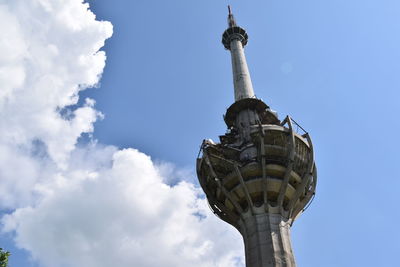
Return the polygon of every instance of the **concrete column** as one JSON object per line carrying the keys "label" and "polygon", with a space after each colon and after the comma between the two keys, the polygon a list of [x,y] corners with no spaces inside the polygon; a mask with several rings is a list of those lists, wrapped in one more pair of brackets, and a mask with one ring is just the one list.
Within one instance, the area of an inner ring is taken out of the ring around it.
{"label": "concrete column", "polygon": [[246,98],[251,98],[255,97],[250,75],[247,64],[242,43],[239,39],[233,38],[230,44],[230,47],[232,63],[233,75],[234,85],[235,101],[237,101]]}
{"label": "concrete column", "polygon": [[290,224],[282,218],[282,216],[278,214],[265,214],[252,215],[240,221],[240,231],[243,237],[245,245],[246,267],[296,267],[293,252],[291,247],[290,232]]}

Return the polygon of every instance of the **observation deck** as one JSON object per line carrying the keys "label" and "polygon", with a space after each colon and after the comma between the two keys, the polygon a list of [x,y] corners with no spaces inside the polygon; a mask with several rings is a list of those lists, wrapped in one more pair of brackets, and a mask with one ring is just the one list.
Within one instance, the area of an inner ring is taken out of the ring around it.
{"label": "observation deck", "polygon": [[247,99],[247,104],[258,110],[260,123],[249,126],[251,141],[244,144],[240,142],[240,135],[235,127],[233,111],[238,102],[229,108],[225,119],[229,129],[226,135],[220,136],[220,143],[214,143],[206,139],[201,146],[202,156],[197,159],[197,172],[200,183],[206,194],[211,208],[220,218],[238,228],[240,219],[247,214],[272,213],[281,215],[291,223],[305,207],[315,192],[317,176],[314,160],[312,143],[308,133],[297,133],[295,128],[301,128],[288,115],[281,123],[269,109],[261,109],[263,101],[256,99]]}

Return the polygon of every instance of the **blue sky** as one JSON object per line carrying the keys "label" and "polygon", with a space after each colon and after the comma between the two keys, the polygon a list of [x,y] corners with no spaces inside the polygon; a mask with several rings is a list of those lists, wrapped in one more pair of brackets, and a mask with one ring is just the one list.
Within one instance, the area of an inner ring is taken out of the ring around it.
{"label": "blue sky", "polygon": [[[216,138],[226,131],[222,116],[233,101],[233,89],[229,53],[223,49],[220,38],[226,26],[227,4],[231,4],[238,23],[247,30],[250,38],[246,53],[256,95],[277,111],[282,120],[288,113],[309,132],[313,140],[318,171],[317,195],[311,206],[294,224],[292,230],[293,247],[298,266],[316,267],[379,266],[397,266],[393,257],[399,250],[400,233],[397,228],[400,179],[397,168],[400,161],[398,141],[400,102],[400,2],[392,0],[319,1],[315,0],[301,1],[189,1],[180,0],[166,1],[115,1],[98,0],[88,1],[98,20],[107,20],[113,24],[113,36],[107,40],[103,49],[107,55],[106,64],[99,86],[80,92],[80,104],[88,96],[96,101],[95,108],[105,115],[104,119],[95,121],[93,136],[100,144],[116,146],[121,149],[133,147],[150,156],[156,162],[170,162],[178,169],[194,173],[195,159],[203,138]],[[41,266],[30,261],[29,251],[17,249],[13,244],[13,232],[1,235],[0,244],[12,252],[11,267]],[[198,184],[193,174],[183,179]],[[83,147],[89,140],[86,136],[78,141]],[[3,214],[12,212],[13,208],[4,210]],[[231,227],[221,222],[222,227]]]}

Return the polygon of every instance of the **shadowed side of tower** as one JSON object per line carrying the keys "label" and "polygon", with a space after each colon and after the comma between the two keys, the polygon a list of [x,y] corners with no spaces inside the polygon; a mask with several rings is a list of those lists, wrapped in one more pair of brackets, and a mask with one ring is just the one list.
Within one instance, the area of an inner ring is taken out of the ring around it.
{"label": "shadowed side of tower", "polygon": [[[291,246],[290,233],[290,227],[295,219],[303,210],[315,193],[317,175],[314,162],[312,142],[308,134],[293,120],[288,116],[281,122],[276,115],[262,100],[255,98],[254,92],[243,48],[247,44],[248,36],[245,29],[238,27],[229,7],[228,23],[229,27],[223,34],[222,41],[223,45],[231,53],[235,101],[228,109],[224,117],[228,129],[225,135],[220,136],[220,143],[215,143],[210,140],[204,140],[201,147],[202,154],[197,160],[197,172],[200,184],[206,195],[211,208],[216,215],[239,230],[243,237],[245,245],[246,267],[295,266],[295,262]],[[300,128],[303,132],[297,132],[294,128]]]}

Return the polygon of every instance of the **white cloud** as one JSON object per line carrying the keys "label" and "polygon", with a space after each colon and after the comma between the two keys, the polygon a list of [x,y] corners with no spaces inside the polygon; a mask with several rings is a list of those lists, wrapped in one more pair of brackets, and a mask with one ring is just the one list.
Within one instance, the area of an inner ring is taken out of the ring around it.
{"label": "white cloud", "polygon": [[[99,50],[112,33],[111,23],[98,21],[82,0],[0,0],[0,28],[4,38],[0,39],[0,206],[13,211],[2,218],[3,230],[14,234],[16,245],[29,251],[40,264],[48,267],[159,266],[243,266],[242,245],[239,233],[211,214],[200,191],[190,182],[193,177],[187,170],[181,170],[170,164],[154,164],[149,157],[134,149],[119,150],[112,146],[106,146],[93,142],[77,148],[77,140],[84,133],[93,132],[93,124],[102,114],[94,109],[94,100],[88,99],[79,105],[78,91],[97,85],[105,65],[105,53]],[[182,181],[183,176],[191,177]]]}
{"label": "white cloud", "polygon": [[[18,245],[31,251],[34,257],[42,261],[45,266],[83,266],[87,267],[128,266],[235,266],[235,259],[242,251],[240,237],[236,230],[229,228],[220,220],[210,213],[205,200],[199,197],[200,191],[190,183],[182,182],[172,187],[165,184],[159,171],[148,156],[133,149],[114,152],[112,167],[96,171],[91,168],[75,169],[65,177],[60,177],[63,181],[51,186],[51,192],[35,207],[21,208],[11,215],[4,217],[5,230],[15,230],[17,234],[16,240]],[[79,158],[84,162],[91,161],[89,153]],[[104,151],[95,151],[100,154]]]}
{"label": "white cloud", "polygon": [[[35,0],[29,1],[15,0],[13,1],[0,1],[0,30],[4,36],[0,41],[0,152],[0,168],[1,182],[0,207],[11,208],[27,204],[32,198],[32,186],[48,178],[40,169],[43,164],[51,165],[55,168],[67,168],[68,157],[74,149],[78,138],[84,133],[93,132],[93,124],[101,114],[93,108],[94,100],[87,100],[85,104],[74,109],[70,109],[68,118],[63,117],[59,111],[78,103],[78,91],[97,84],[105,64],[105,53],[99,50],[104,44],[105,39],[112,35],[112,27],[110,23],[96,21],[94,15],[82,1],[61,0],[43,1]],[[46,160],[30,155],[38,149],[38,145],[44,148]]]}
{"label": "white cloud", "polygon": [[49,156],[60,166],[65,165],[68,155],[74,148],[77,139],[82,133],[92,131],[93,123],[100,114],[92,108],[91,101],[86,105],[73,111],[73,118],[66,120],[61,117],[58,111],[78,102],[78,92],[87,87],[93,86],[97,83],[105,64],[105,53],[97,50],[104,45],[104,40],[112,35],[112,27],[110,23],[96,21],[94,16],[81,1],[60,0],[54,1],[32,1],[16,0],[3,2],[0,6],[1,18],[1,31],[6,33],[7,38],[3,38],[0,42],[2,79],[0,85],[3,88],[0,101],[2,114],[0,125],[8,131],[2,131],[0,139],[23,145],[29,144],[33,139],[39,139],[45,143]]}

